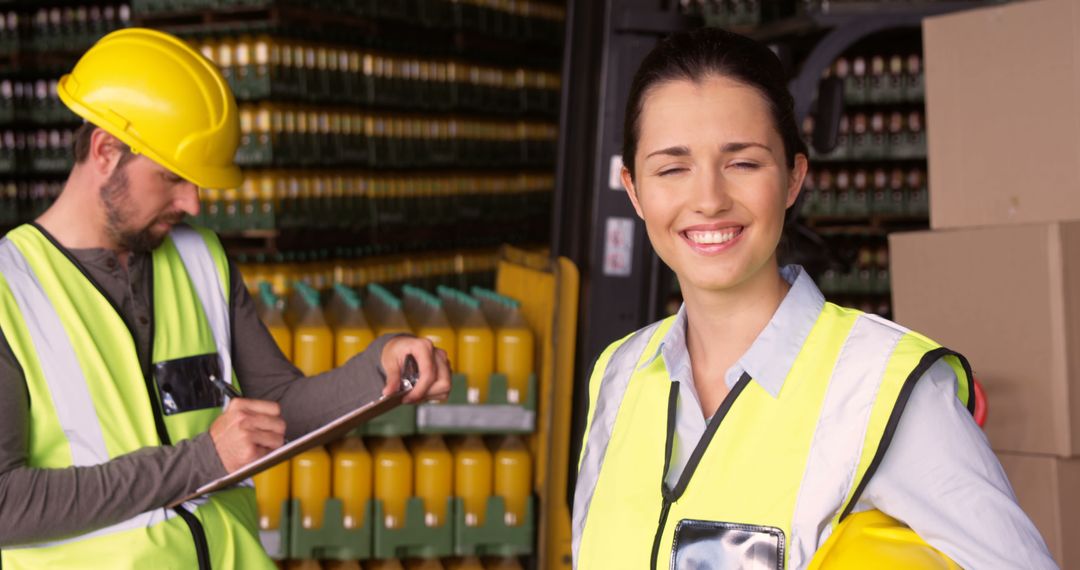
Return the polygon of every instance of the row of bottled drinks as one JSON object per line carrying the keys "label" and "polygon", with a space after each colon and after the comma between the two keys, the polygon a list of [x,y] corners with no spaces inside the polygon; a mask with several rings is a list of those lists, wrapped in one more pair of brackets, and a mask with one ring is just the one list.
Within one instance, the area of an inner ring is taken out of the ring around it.
{"label": "row of bottled drinks", "polygon": [[[510,556],[532,552],[532,455],[522,433],[500,434],[482,430],[457,429],[427,430],[417,424],[379,418],[327,448],[315,448],[254,477],[260,526],[270,551],[283,558],[312,558],[317,553],[334,552],[333,558],[386,558],[414,548],[425,558],[489,553],[494,549]],[[344,364],[380,335],[407,332],[429,339],[448,354],[464,401],[424,406],[473,406],[478,415],[495,400],[506,406],[523,406],[535,384],[535,341],[516,301],[479,287],[469,293],[441,286],[433,292],[405,284],[398,295],[375,283],[358,290],[339,282],[323,291],[301,280],[277,282],[261,281],[251,266],[244,266],[262,319],[284,355],[308,377]],[[493,378],[503,393],[492,395]],[[289,537],[281,546],[282,532]]]}

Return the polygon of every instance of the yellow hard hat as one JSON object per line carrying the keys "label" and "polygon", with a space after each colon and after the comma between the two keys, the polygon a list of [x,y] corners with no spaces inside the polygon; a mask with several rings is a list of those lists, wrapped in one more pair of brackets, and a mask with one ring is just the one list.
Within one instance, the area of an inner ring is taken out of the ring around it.
{"label": "yellow hard hat", "polygon": [[222,189],[238,187],[242,181],[241,171],[233,162],[240,138],[240,126],[235,99],[222,75],[213,64],[181,40],[168,34],[144,28],[127,28],[110,33],[101,39],[84,54],[71,72],[58,81],[58,94],[63,103],[77,114],[130,146],[133,152],[144,155],[200,187]]}
{"label": "yellow hard hat", "polygon": [[945,555],[928,544],[911,529],[900,522],[877,510],[870,510],[850,515],[837,527],[827,541],[817,552],[807,570],[839,570],[872,568],[878,570],[960,570],[959,566]]}

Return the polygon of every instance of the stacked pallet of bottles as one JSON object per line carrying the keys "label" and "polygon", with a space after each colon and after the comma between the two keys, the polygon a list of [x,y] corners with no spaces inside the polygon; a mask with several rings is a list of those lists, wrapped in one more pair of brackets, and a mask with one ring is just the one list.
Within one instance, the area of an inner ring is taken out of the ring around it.
{"label": "stacked pallet of bottles", "polygon": [[381,334],[406,331],[428,338],[450,354],[456,374],[448,403],[400,407],[331,446],[304,454],[255,478],[263,541],[269,553],[289,568],[518,568],[535,551],[537,522],[531,468],[537,402],[534,342],[515,301],[492,293],[500,244],[543,245],[547,240],[554,175],[564,6],[548,1],[355,0],[302,2],[285,0],[134,0],[135,21],[178,34],[219,66],[238,100],[242,137],[236,159],[246,173],[241,188],[203,189],[197,223],[217,231],[232,254],[281,349],[308,376],[341,365]]}
{"label": "stacked pallet of bottles", "polygon": [[[559,26],[565,8],[537,2],[428,2],[328,3],[294,14],[288,3],[251,2],[203,15],[211,23],[193,24],[163,7],[135,3],[136,8],[156,9],[143,19],[180,33],[220,67],[238,97],[243,136],[236,160],[246,171],[245,184],[237,189],[206,189],[198,222],[229,235],[267,232],[287,238],[316,228],[323,238],[301,240],[319,247],[286,247],[292,255],[318,256],[326,246],[370,246],[388,253],[460,248],[494,247],[502,243],[541,244],[547,241],[557,131]],[[315,36],[278,18],[310,18],[320,10],[334,21],[318,23],[324,32]],[[409,31],[424,31],[415,44],[402,43]],[[262,15],[265,4],[266,21],[236,20],[241,15]],[[499,48],[503,45],[519,48],[520,58]]]}
{"label": "stacked pallet of bottles", "polygon": [[[929,207],[926,170],[926,137],[921,58],[917,41],[909,50],[882,47],[895,44],[882,42],[863,48],[859,46],[837,59],[827,72],[843,81],[845,113],[840,119],[836,147],[825,153],[811,151],[811,168],[804,185],[804,200],[801,215],[805,223],[825,238],[832,249],[834,264],[815,277],[829,300],[887,317],[891,316],[887,242],[886,235],[892,231],[919,229],[928,227]],[[813,127],[814,116],[809,116],[803,126],[808,136]]]}
{"label": "stacked pallet of bottles", "polygon": [[[312,376],[344,364],[380,335],[407,331],[430,340],[456,363],[453,387],[447,403],[402,406],[364,425],[360,430],[327,447],[310,450],[255,477],[260,529],[266,548],[290,569],[343,568],[522,568],[519,557],[533,553],[536,526],[530,434],[535,430],[537,405],[536,340],[516,301],[475,285],[467,290],[440,285],[429,288],[416,287],[369,261],[366,268],[337,266],[329,271],[357,285],[370,276],[387,277],[386,287],[372,281],[353,287],[283,267],[261,276],[262,266],[243,265],[265,323],[281,349],[305,375]],[[446,280],[454,260],[431,259],[432,278]],[[307,282],[324,283],[322,292]]]}
{"label": "stacked pallet of bottles", "polygon": [[0,232],[39,215],[59,193],[72,162],[70,149],[73,132],[80,120],[61,104],[56,94],[57,79],[69,70],[80,54],[98,38],[110,31],[130,25],[131,13],[128,3],[89,0],[72,2],[0,2]]}

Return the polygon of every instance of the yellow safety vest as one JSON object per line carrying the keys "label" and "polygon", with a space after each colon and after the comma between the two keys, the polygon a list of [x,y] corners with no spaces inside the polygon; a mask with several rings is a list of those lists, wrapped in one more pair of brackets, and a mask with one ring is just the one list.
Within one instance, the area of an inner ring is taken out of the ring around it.
{"label": "yellow safety vest", "polygon": [[[816,549],[821,519],[836,525],[848,515],[883,457],[914,384],[934,362],[944,358],[958,375],[960,399],[970,407],[973,403],[970,369],[963,357],[918,334],[880,318],[826,303],[777,395],[773,396],[744,373],[717,411],[674,488],[664,482],[673,443],[678,384],[671,381],[662,358],[651,359],[675,317],[651,325],[609,346],[599,358],[590,381],[590,405],[573,506],[573,552],[576,569],[669,568],[673,554],[692,564],[694,556],[714,562],[722,558],[740,566],[755,560],[774,560],[776,568],[785,568],[794,555],[797,567],[806,565]],[[744,547],[742,554],[715,550],[724,542]],[[818,532],[796,532],[809,526]]]}
{"label": "yellow safety vest", "polygon": [[[235,384],[230,358],[229,273],[224,251],[213,233],[179,225],[153,253],[153,320],[152,365],[145,371],[139,362],[133,334],[109,299],[51,237],[36,226],[24,224],[0,239],[0,327],[25,375],[30,404],[28,467],[47,469],[96,465],[149,446],[169,445],[205,432],[221,411],[220,395],[210,406],[204,389],[201,404],[183,408],[186,388],[162,384],[161,377],[175,365],[184,379],[190,378],[192,366],[210,366]],[[248,485],[225,490],[174,509],[154,509],[128,520],[73,537],[6,547],[0,553],[0,565],[4,570],[76,567],[182,569],[274,568],[259,542],[253,489]]]}

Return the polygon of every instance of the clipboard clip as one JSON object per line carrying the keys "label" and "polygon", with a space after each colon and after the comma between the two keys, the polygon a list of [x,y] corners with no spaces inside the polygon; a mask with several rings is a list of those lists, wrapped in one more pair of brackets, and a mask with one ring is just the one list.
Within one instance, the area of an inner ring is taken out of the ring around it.
{"label": "clipboard clip", "polygon": [[405,359],[402,369],[401,375],[402,391],[409,391],[415,386],[419,379],[419,373],[418,364],[415,358],[412,354],[408,354]]}

